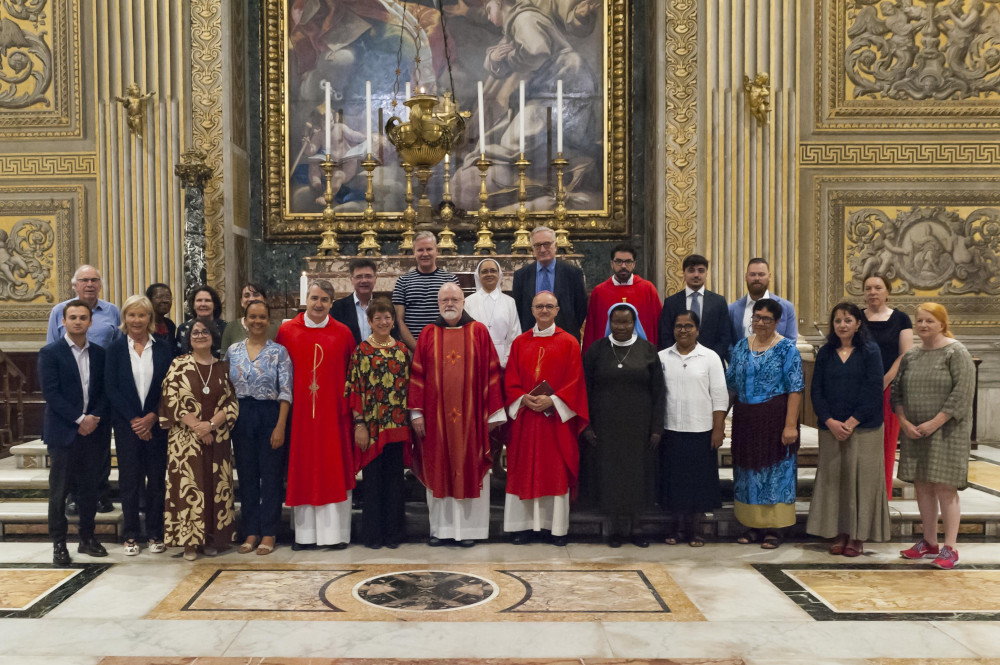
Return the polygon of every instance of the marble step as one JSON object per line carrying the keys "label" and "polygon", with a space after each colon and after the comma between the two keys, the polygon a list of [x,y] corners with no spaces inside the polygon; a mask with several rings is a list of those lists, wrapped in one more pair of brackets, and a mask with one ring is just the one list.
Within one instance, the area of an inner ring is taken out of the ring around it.
{"label": "marble step", "polygon": [[[36,469],[47,468],[49,464],[47,448],[41,439],[36,439],[10,447],[10,452],[14,460],[17,468],[31,468]],[[116,450],[114,437],[112,437],[111,444],[112,466],[116,468],[117,464]]]}
{"label": "marble step", "polygon": [[[0,500],[0,541],[4,540],[7,525],[20,524],[47,524],[48,518],[48,501],[12,501]],[[120,506],[116,505],[113,510],[107,513],[96,513],[95,518],[95,526],[108,526],[113,527],[117,541],[120,532],[123,516]],[[72,525],[76,525],[80,522],[78,516],[67,516],[68,522]]]}

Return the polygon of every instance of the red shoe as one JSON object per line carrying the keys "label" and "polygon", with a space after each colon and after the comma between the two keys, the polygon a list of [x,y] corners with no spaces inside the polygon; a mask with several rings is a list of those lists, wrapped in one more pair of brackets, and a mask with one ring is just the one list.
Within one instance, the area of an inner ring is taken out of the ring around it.
{"label": "red shoe", "polygon": [[958,551],[948,546],[944,546],[932,563],[939,568],[946,570],[952,570],[959,560]]}
{"label": "red shoe", "polygon": [[939,546],[932,546],[922,539],[909,549],[900,551],[901,558],[910,559],[914,559],[931,558],[936,557],[939,553]]}

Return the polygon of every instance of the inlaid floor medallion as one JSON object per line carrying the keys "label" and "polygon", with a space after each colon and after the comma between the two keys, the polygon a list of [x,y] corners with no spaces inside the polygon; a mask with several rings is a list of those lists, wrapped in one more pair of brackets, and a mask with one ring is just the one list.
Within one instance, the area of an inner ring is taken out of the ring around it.
{"label": "inlaid floor medallion", "polygon": [[361,581],[353,590],[353,596],[362,602],[378,607],[397,610],[428,612],[459,610],[490,601],[498,595],[498,587],[488,580],[477,576],[448,571],[428,570],[413,570],[382,575]]}

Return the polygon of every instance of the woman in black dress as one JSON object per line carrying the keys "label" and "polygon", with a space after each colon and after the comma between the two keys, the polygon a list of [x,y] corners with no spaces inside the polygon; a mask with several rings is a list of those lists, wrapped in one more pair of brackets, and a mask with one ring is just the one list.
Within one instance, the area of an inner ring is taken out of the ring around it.
{"label": "woman in black dress", "polygon": [[655,346],[647,342],[634,306],[621,302],[610,309],[607,336],[591,345],[583,358],[591,421],[582,436],[593,446],[596,465],[596,498],[610,520],[610,547],[620,547],[626,538],[638,547],[648,547],[649,543],[638,529],[638,514],[652,504],[655,475],[656,451],[662,434],[664,413],[664,380]]}

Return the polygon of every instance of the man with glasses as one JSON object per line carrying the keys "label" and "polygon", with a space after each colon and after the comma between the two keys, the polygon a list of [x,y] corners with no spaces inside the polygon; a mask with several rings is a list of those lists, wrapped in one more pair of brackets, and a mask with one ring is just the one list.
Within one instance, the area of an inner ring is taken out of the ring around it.
{"label": "man with glasses", "polygon": [[733,329],[732,345],[740,339],[754,334],[751,319],[754,303],[763,298],[769,298],[779,303],[782,309],[782,316],[778,323],[777,333],[793,341],[797,339],[797,325],[795,309],[792,303],[769,292],[770,272],[768,262],[763,258],[756,257],[750,260],[746,268],[745,279],[748,293],[728,306],[728,310]]}
{"label": "man with glasses", "polygon": [[548,227],[540,226],[532,230],[531,241],[535,261],[514,272],[512,294],[516,303],[522,331],[529,331],[536,322],[532,309],[532,301],[537,293],[547,291],[553,293],[561,306],[554,323],[579,341],[582,326],[587,315],[587,295],[585,290],[583,271],[567,262],[556,260],[555,232]]}
{"label": "man with glasses", "polygon": [[[347,326],[351,331],[357,345],[373,333],[367,317],[367,309],[371,301],[377,279],[376,264],[371,258],[357,257],[349,261],[348,266],[353,292],[345,297],[335,301],[331,307],[330,314],[334,319]],[[395,339],[400,339],[398,326],[394,326],[390,333]]]}
{"label": "man with glasses", "polygon": [[607,335],[607,313],[614,304],[621,303],[632,304],[638,312],[640,322],[649,340],[657,340],[657,326],[662,307],[659,295],[654,285],[634,273],[636,252],[633,246],[624,242],[614,247],[611,254],[611,266],[613,274],[609,279],[595,286],[591,293],[583,339],[583,352],[587,350],[591,344]]}
{"label": "man with glasses", "polygon": [[728,306],[724,297],[708,290],[705,286],[708,272],[708,260],[703,256],[694,254],[685,258],[682,264],[684,274],[685,288],[667,297],[664,301],[662,311],[658,325],[658,349],[663,350],[670,347],[675,343],[674,334],[674,321],[681,312],[692,311],[698,315],[701,321],[699,340],[700,344],[715,351],[724,362],[728,361],[730,347],[732,343],[732,327],[729,317]]}

